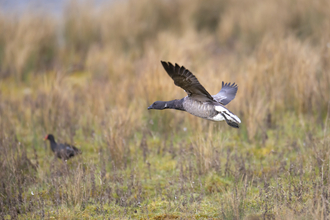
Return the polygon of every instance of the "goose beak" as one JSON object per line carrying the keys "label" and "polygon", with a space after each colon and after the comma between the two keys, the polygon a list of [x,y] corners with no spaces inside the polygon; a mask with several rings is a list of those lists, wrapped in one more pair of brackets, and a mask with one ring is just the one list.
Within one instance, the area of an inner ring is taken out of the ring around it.
{"label": "goose beak", "polygon": [[44,141],[48,139],[48,135],[46,135],[44,139]]}
{"label": "goose beak", "polygon": [[148,110],[153,109],[152,106],[152,105],[148,107]]}

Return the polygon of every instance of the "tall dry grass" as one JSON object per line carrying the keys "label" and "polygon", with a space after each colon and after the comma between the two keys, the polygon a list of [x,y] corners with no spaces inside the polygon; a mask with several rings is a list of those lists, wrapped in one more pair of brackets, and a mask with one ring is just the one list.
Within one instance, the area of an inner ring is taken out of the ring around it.
{"label": "tall dry grass", "polygon": [[[330,80],[329,47],[330,21],[329,2],[325,0],[311,1],[226,1],[206,0],[154,1],[145,0],[117,2],[96,7],[90,2],[68,2],[62,16],[58,19],[46,13],[29,11],[20,16],[2,12],[0,18],[0,151],[1,172],[0,210],[1,216],[23,214],[31,218],[39,216],[73,217],[72,206],[82,215],[91,212],[96,216],[105,216],[107,212],[116,218],[145,217],[162,209],[189,218],[195,209],[203,218],[203,204],[214,217],[237,219],[247,216],[286,218],[314,217],[327,219],[328,215],[328,197],[329,123]],[[156,100],[169,100],[184,97],[186,93],[174,85],[160,64],[160,60],[176,62],[192,71],[211,94],[216,94],[221,88],[221,82],[236,82],[239,86],[237,97],[227,107],[243,120],[240,130],[233,130],[224,123],[214,123],[177,111],[146,111],[147,107]],[[48,146],[40,141],[46,133],[54,133],[57,139],[69,141],[79,146],[84,153],[80,158],[64,165],[48,158],[52,155]],[[59,211],[60,206],[68,208],[63,212]],[[39,192],[33,198],[30,191]],[[139,214],[132,214],[138,208]]]}

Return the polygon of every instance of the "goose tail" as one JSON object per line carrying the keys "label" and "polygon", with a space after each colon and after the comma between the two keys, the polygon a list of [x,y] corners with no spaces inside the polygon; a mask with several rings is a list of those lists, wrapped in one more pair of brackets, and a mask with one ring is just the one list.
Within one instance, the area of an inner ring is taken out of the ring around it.
{"label": "goose tail", "polygon": [[237,122],[230,120],[227,119],[226,116],[224,116],[227,124],[232,127],[237,128],[239,128],[239,124]]}
{"label": "goose tail", "polygon": [[228,125],[235,128],[239,128],[239,124],[241,123],[241,120],[234,114],[224,107],[219,105],[220,106],[216,106],[215,109],[217,111],[222,115]]}

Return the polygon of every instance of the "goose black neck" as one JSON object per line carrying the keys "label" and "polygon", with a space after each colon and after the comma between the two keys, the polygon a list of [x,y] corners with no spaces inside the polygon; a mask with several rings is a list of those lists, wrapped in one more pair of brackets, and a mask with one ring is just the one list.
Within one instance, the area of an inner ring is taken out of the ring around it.
{"label": "goose black neck", "polygon": [[158,110],[169,109],[173,109],[180,110],[184,111],[183,104],[183,99],[179,99],[181,100],[162,101],[157,101],[152,104],[148,109],[154,109]]}

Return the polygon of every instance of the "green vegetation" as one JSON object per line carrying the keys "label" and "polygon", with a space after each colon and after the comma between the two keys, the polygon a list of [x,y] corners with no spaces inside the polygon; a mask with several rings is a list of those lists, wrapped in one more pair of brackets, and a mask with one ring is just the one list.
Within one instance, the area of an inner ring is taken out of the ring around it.
{"label": "green vegetation", "polygon": [[[330,20],[329,1],[250,0],[246,1],[228,0],[133,1],[127,0],[96,8],[90,3],[69,2],[61,19],[36,11],[29,11],[18,17],[5,12],[0,15],[0,219],[235,219],[330,219],[330,44]],[[172,82],[160,64],[160,60],[176,62],[192,71],[211,94],[216,94],[221,88],[221,82],[236,82],[239,86],[237,97],[229,105],[230,110],[242,119],[241,129],[234,129],[223,123],[210,122],[179,111],[148,111],[147,107],[154,101],[181,98],[186,94]],[[82,150],[82,154],[66,162],[54,158],[47,142],[43,142],[43,137],[51,132],[59,142],[70,142]]]}

